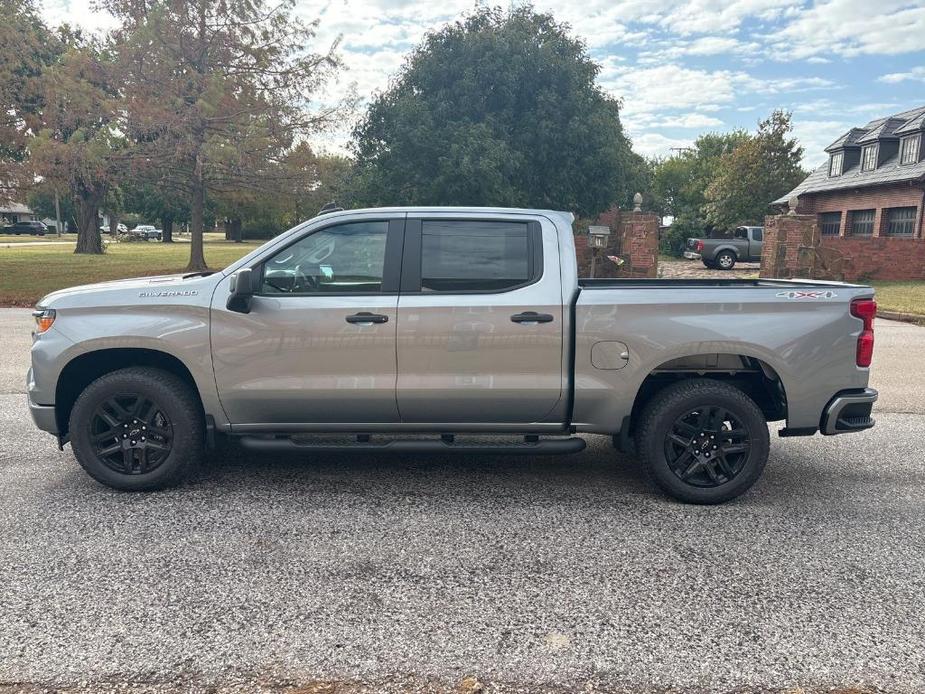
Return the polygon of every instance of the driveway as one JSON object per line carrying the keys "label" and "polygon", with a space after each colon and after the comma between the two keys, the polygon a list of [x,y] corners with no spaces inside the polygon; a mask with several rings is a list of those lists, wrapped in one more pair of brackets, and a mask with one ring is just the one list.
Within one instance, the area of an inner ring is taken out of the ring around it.
{"label": "driveway", "polygon": [[21,392],[30,330],[27,310],[1,309],[4,353],[0,386],[0,692],[30,692],[55,687],[70,692],[226,691],[230,692],[477,691],[480,682],[491,691],[848,691],[925,691],[925,533],[925,472],[925,328],[878,320],[873,385],[881,389],[874,430],[857,436],[772,439],[772,459],[763,478],[746,496],[726,506],[707,508],[672,503],[650,489],[632,460],[614,453],[605,437],[592,437],[582,454],[561,459],[323,456],[308,460],[249,458],[234,449],[213,457],[194,483],[169,492],[131,495],[104,489],[81,472],[69,453],[32,427]]}

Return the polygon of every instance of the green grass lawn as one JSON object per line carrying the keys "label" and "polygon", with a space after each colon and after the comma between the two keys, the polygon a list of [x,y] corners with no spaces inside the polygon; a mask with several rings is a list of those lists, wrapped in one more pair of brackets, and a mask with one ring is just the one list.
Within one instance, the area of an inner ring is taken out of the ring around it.
{"label": "green grass lawn", "polygon": [[22,235],[0,234],[0,247],[7,244],[27,243],[29,242],[68,241],[72,243],[76,243],[76,234],[63,234],[60,238],[52,232],[43,236],[23,234]]}
{"label": "green grass lawn", "polygon": [[[0,248],[0,306],[31,306],[47,293],[61,288],[107,280],[181,272],[188,263],[190,250],[189,243],[167,244],[153,243],[110,244],[103,255],[78,255],[73,253],[73,246],[31,246]],[[205,258],[211,268],[221,269],[257,247],[257,243],[236,243],[221,241],[208,241],[205,245]]]}
{"label": "green grass lawn", "polygon": [[875,281],[870,282],[876,288],[876,299],[878,306],[878,310],[913,314],[925,317],[925,281]]}

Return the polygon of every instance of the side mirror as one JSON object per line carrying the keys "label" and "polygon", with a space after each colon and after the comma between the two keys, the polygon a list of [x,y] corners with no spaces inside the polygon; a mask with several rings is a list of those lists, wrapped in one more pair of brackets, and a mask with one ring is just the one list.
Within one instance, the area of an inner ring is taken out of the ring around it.
{"label": "side mirror", "polygon": [[254,292],[254,282],[253,271],[249,268],[239,269],[231,278],[230,283],[230,295],[225,306],[229,310],[242,313],[249,313],[251,309],[251,302]]}

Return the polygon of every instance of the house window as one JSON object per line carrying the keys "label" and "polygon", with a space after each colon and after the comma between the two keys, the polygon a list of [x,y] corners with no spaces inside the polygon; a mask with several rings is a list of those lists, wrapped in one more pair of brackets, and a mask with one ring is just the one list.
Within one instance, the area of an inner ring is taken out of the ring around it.
{"label": "house window", "polygon": [[832,177],[840,176],[842,174],[843,160],[843,152],[838,152],[831,155],[830,159],[829,176]]}
{"label": "house window", "polygon": [[841,222],[841,212],[828,212],[820,215],[820,219],[819,221],[822,235],[827,236],[838,236],[840,232]]}
{"label": "house window", "polygon": [[914,230],[917,208],[913,207],[903,207],[887,209],[887,222],[886,235],[894,237],[907,237],[911,238],[914,234]]}
{"label": "house window", "polygon": [[872,209],[868,210],[858,210],[850,212],[850,235],[855,236],[872,236],[874,226],[875,210]]}
{"label": "house window", "polygon": [[920,135],[916,135],[904,137],[901,141],[901,146],[900,163],[904,165],[918,163],[919,159],[920,139]]}
{"label": "house window", "polygon": [[878,145],[866,145],[862,151],[862,171],[870,171],[877,168]]}

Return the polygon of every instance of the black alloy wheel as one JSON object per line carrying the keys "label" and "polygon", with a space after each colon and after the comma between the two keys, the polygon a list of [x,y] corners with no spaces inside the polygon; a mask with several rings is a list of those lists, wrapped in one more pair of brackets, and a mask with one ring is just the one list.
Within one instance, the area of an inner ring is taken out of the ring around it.
{"label": "black alloy wheel", "polygon": [[94,453],[102,463],[115,472],[126,475],[139,475],[153,471],[167,459],[173,447],[173,427],[165,412],[153,399],[135,394],[119,394],[108,398],[96,408],[91,421],[91,437]]}
{"label": "black alloy wheel", "polygon": [[734,414],[721,406],[711,405],[691,410],[676,419],[665,438],[665,456],[670,468],[679,479],[689,485],[706,488],[717,487],[733,480],[743,469],[747,460],[750,446],[750,433],[748,427]]}

